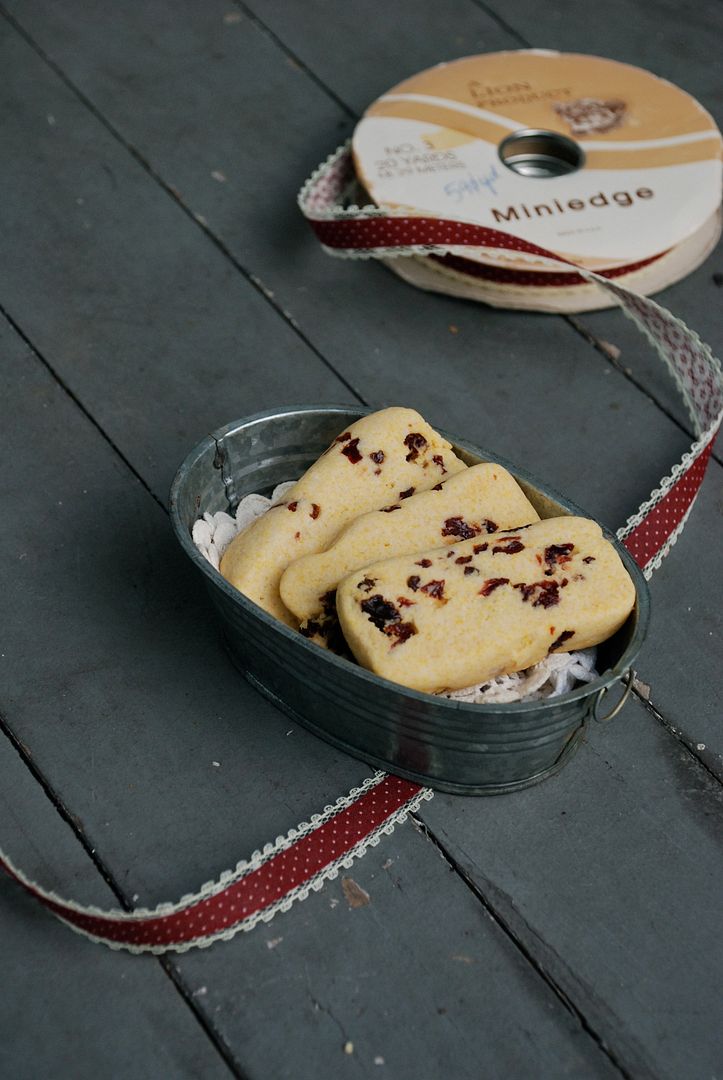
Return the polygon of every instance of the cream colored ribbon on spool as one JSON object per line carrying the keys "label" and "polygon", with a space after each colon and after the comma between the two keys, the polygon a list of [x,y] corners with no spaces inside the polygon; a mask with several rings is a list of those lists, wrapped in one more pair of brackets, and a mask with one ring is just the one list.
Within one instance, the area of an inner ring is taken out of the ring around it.
{"label": "cream colored ribbon on spool", "polygon": [[[378,98],[366,110],[353,135],[352,150],[356,175],[368,201],[383,209],[443,219],[457,219],[501,230],[648,296],[687,275],[707,257],[720,235],[721,137],[712,116],[687,92],[641,68],[600,57],[532,49],[483,54],[443,63],[409,77]],[[555,312],[578,312],[613,305],[611,297],[568,269],[512,252],[451,245],[444,254],[389,262],[390,268],[418,287],[509,308]]]}

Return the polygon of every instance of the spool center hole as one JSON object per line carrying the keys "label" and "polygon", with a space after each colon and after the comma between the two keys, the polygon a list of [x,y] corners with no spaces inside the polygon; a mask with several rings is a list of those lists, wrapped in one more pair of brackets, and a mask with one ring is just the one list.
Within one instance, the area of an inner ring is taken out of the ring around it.
{"label": "spool center hole", "polygon": [[532,129],[527,129],[514,133],[503,140],[498,149],[499,156],[504,165],[519,175],[533,178],[549,178],[568,174],[579,170],[584,163],[585,157],[583,150],[575,141],[562,134],[551,131]]}

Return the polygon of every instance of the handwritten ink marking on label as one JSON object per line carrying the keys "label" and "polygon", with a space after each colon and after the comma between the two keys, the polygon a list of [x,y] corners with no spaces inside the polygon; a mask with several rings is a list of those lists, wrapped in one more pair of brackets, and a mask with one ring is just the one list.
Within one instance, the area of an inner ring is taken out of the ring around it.
{"label": "handwritten ink marking on label", "polygon": [[496,196],[497,192],[495,182],[500,178],[496,167],[493,163],[485,176],[479,175],[475,176],[470,174],[464,179],[453,180],[444,185],[443,192],[457,203],[462,201],[469,196],[485,192],[489,195]]}

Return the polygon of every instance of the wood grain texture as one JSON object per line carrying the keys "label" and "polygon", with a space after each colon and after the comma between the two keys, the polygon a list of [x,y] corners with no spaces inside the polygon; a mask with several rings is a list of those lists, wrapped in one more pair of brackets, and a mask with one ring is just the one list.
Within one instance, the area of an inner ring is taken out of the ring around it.
{"label": "wood grain texture", "polygon": [[[352,13],[336,14],[323,41],[316,31],[321,11],[271,3],[257,9],[269,31],[239,10],[230,24],[225,3],[168,8],[158,1],[148,10],[108,10],[105,5],[84,6],[81,18],[71,4],[17,7],[17,17],[116,131],[216,234],[233,257],[243,262],[330,364],[372,405],[410,404],[434,422],[501,453],[548,480],[612,528],[621,524],[688,446],[687,436],[652,403],[657,400],[683,423],[684,411],[658,359],[620,312],[603,313],[605,340],[622,343],[621,367],[632,364],[643,393],[560,318],[499,311],[410,289],[379,266],[332,260],[318,250],[292,199],[299,181],[350,127],[334,95],[351,102],[363,77],[368,100],[398,77],[391,68],[402,52],[371,5],[353,12],[359,32],[351,34]],[[687,529],[662,576],[659,627],[684,621],[689,649],[681,653],[677,635],[653,632],[639,668],[660,709],[697,744],[723,755],[716,700],[708,689],[717,679],[716,636],[722,625],[707,603],[709,584],[721,570],[718,548],[692,540]],[[149,375],[122,389],[127,402],[123,433],[109,428],[137,461],[137,443],[152,438],[169,476],[180,437],[160,420],[149,436],[143,407],[133,409],[132,400],[144,399],[149,379],[159,377],[185,432],[216,408],[216,424],[274,401],[291,402],[293,382],[281,389],[287,364],[271,343],[262,372],[247,361],[243,409],[219,408],[220,397],[232,400],[230,363],[221,352],[211,386],[198,406],[202,383],[212,372],[185,349],[175,358],[173,377]],[[59,370],[70,373],[95,414],[110,425],[104,377],[77,370],[76,360],[55,345],[67,320],[67,305],[34,311],[29,277],[18,277],[11,310],[43,348],[50,337]],[[436,57],[520,44],[473,4],[446,12]],[[719,473],[713,467],[694,512],[705,534],[720,527]],[[403,54],[412,71],[432,62],[426,35],[405,36]],[[328,400],[349,395],[344,387],[319,393],[317,381],[296,398]],[[20,146],[16,167],[34,176],[38,167]],[[672,308],[692,323],[706,301],[676,307]],[[689,656],[697,676],[682,685],[678,674]],[[18,244],[38,249],[30,228],[20,226]],[[322,87],[283,50],[284,46],[323,81]],[[362,66],[345,61],[358,46],[366,60]],[[431,26],[440,16],[435,4],[427,7]],[[243,355],[255,344],[244,329]],[[44,199],[52,200],[49,163]],[[697,294],[691,281],[681,299]],[[204,75],[188,78],[188,64]],[[63,263],[54,281],[68,276]],[[158,492],[152,470],[143,468]],[[48,281],[52,297],[61,287]],[[183,394],[190,381],[197,392]]]}
{"label": "wood grain texture", "polygon": [[[103,1074],[119,1079],[162,1076],[174,1080],[209,1080],[233,1075],[194,1019],[189,1008],[155,958],[137,958],[92,946],[54,919],[3,874],[0,878],[0,954],[2,958],[3,995],[0,1004],[0,1075],[17,1080],[36,1080],[39,1076],[91,1080]],[[3,840],[30,876],[50,887],[57,883],[81,902],[116,907],[118,901],[7,739],[0,732],[0,817]]]}
{"label": "wood grain texture", "polygon": [[[519,45],[606,56],[644,68],[693,95],[714,118],[723,127],[723,71],[719,43],[723,29],[723,13],[716,3],[671,3],[659,0],[642,5],[630,0],[614,0],[609,4],[595,8],[563,0],[546,9],[543,20],[528,0],[515,0],[502,4],[495,0],[484,0],[483,8],[509,30]],[[689,429],[690,421],[682,401],[664,369],[649,350],[641,347],[639,336],[631,324],[614,311],[584,314],[575,319],[600,341],[611,343],[621,351],[620,362],[670,414]],[[715,251],[697,271],[660,294],[660,300],[711,344],[717,356],[723,354],[723,296],[715,276],[723,270],[723,244],[719,243]]]}
{"label": "wood grain texture", "polygon": [[[363,1077],[385,1075],[401,1080],[450,1076],[473,1080],[483,1076],[536,1078],[619,1076],[618,1071],[585,1028],[534,970],[428,842],[408,822],[395,833],[391,843],[373,850],[348,872],[370,896],[369,904],[355,910],[348,905],[339,879],[289,913],[239,942],[182,958],[181,967],[189,983],[207,983],[215,1018],[226,1040],[241,1052],[252,1076],[337,1078],[347,1069]],[[284,1047],[275,1045],[277,1024],[283,1024]],[[345,1061],[343,1047],[353,1043],[352,1061]],[[384,1059],[384,1068],[374,1064],[377,1057]]]}
{"label": "wood grain texture", "polygon": [[5,21],[0,64],[14,79],[5,81],[1,98],[5,152],[14,163],[12,191],[0,209],[0,226],[13,259],[5,262],[0,289],[3,304],[64,381],[82,399],[112,440],[119,444],[164,502],[177,464],[201,437],[226,421],[284,401],[348,401],[354,398],[252,284],[129,154]]}
{"label": "wood grain texture", "polygon": [[[86,823],[91,843],[130,881],[141,866],[146,878],[132,888],[143,905],[176,898],[299,822],[367,776],[370,770],[294,727],[242,680],[226,658],[199,577],[179,553],[166,515],[41,366],[5,327],[2,389],[8,415],[3,430],[3,496],[22,512],[1,522],[4,608],[3,703],[8,720],[65,803]],[[266,792],[245,813],[227,821],[227,799],[242,796],[249,777]],[[28,485],[28,458],[13,448],[32,444],[32,469],[39,482]],[[185,838],[181,851],[164,833]],[[226,819],[226,835],[209,825]],[[184,861],[195,848],[196,866]]]}
{"label": "wood grain texture", "polygon": [[[177,462],[209,428],[276,403],[352,400],[416,406],[433,422],[516,459],[613,526],[620,523],[688,442],[650,397],[676,413],[677,406],[618,312],[592,316],[589,327],[633,356],[641,391],[561,319],[494,311],[414,291],[379,266],[332,261],[319,251],[293,203],[300,180],[351,128],[350,115],[395,81],[445,56],[516,46],[516,34],[472,2],[404,7],[382,21],[368,2],[346,11],[268,1],[250,17],[233,4],[12,4],[24,33],[2,21],[0,111],[10,184],[0,210],[10,261],[0,283],[0,301],[55,377],[3,326],[3,497],[14,512],[0,527],[4,593],[1,708],[126,892],[149,904],[179,896],[319,809],[370,771],[296,728],[240,680],[223,656],[201,586],[181,559],[160,506]],[[432,840],[406,826],[349,872],[371,903],[350,911],[338,882],[265,928],[177,963],[205,1018],[231,1048],[237,1073],[250,1076],[357,1075],[389,1075],[640,1076],[709,1075],[715,1058],[714,825],[720,812],[716,786],[674,735],[638,705],[600,729],[558,779],[501,801],[437,797],[423,813]],[[720,617],[710,598],[720,570],[721,469],[712,468],[685,533],[653,583],[653,626],[639,666],[655,704],[692,745],[722,751],[716,695]],[[679,76],[671,40],[681,34],[683,68],[711,47],[697,25],[714,16],[659,4],[639,16],[648,30],[598,49],[667,73],[644,49],[666,48],[671,76],[704,99],[715,72],[695,87]],[[715,311],[692,279],[662,297],[687,321],[716,336]],[[573,4],[547,11],[544,25],[561,49],[585,27]],[[515,0],[504,18],[535,27],[540,8]],[[89,1065],[108,1060],[90,1031]],[[58,378],[78,397],[89,418],[72,405]],[[604,11],[584,19],[601,36]],[[634,9],[615,0],[622,28]],[[55,836],[37,815],[39,842]],[[453,869],[438,856],[434,837],[448,850]]]}
{"label": "wood grain texture", "polygon": [[437,795],[421,815],[459,865],[537,954],[546,968],[577,1001],[585,1001],[585,1013],[633,1076],[663,1078],[714,1075],[723,1048],[719,1023],[720,959],[717,946],[719,898],[722,885],[719,826],[723,796],[720,786],[635,703],[609,725],[592,725],[584,751],[585,766],[565,768],[553,781],[503,799],[484,802],[484,829],[477,803]]}
{"label": "wood grain texture", "polygon": [[[176,899],[297,823],[367,776],[370,768],[323,744],[291,723],[243,682],[224,656],[195,581],[177,557],[169,527],[160,508],[49,374],[5,326],[2,331],[2,392],[10,420],[0,434],[4,459],[3,494],[21,513],[0,528],[0,558],[6,602],[3,697],[7,726],[22,743],[122,892],[136,906]],[[358,1075],[376,1075],[373,1057],[387,1055],[401,1077],[420,1076],[430,1060],[450,1063],[456,1075],[472,1079],[486,1068],[510,1070],[519,1075],[616,1075],[606,1055],[459,879],[449,874],[430,843],[406,825],[391,848],[383,845],[350,873],[372,899],[364,912],[348,910],[340,882],[262,929],[200,953],[170,960],[198,1011],[226,1047],[241,1077],[333,1076],[344,1060],[343,1043],[352,1040]],[[87,899],[64,860],[43,861],[54,834],[41,820],[3,839],[18,863],[61,892]],[[27,484],[27,458],[12,450],[31,442],[36,485]],[[113,961],[114,956],[73,936],[73,946]],[[21,906],[44,925],[53,920],[20,897]],[[279,1015],[287,1016],[282,1037],[272,1029]],[[397,876],[388,876],[388,859],[401,860]],[[517,1041],[505,1037],[510,1024],[525,1035]],[[490,995],[481,971],[495,980],[495,995]],[[92,1047],[87,1056],[88,1075],[98,1057]],[[2,893],[17,897],[17,888],[7,882]],[[33,987],[24,983],[21,1000],[27,1002]],[[160,1048],[170,1054],[167,1029]]]}

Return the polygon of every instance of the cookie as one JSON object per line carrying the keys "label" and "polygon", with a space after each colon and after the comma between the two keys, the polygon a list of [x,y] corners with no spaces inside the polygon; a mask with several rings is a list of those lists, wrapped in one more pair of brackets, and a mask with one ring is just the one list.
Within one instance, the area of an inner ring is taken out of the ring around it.
{"label": "cookie", "polygon": [[463,688],[532,666],[552,652],[582,649],[608,639],[624,622],[635,604],[635,588],[617,552],[595,522],[577,516],[543,520],[524,528],[466,540],[446,550],[437,549],[368,564],[342,580],[337,591],[337,610],[344,636],[358,662],[378,675],[411,688],[428,692]]}
{"label": "cookie", "polygon": [[449,443],[436,433],[417,412],[404,408],[389,408],[361,418],[342,432],[277,505],[273,507],[233,541],[221,560],[220,571],[225,578],[250,599],[291,627],[299,624],[283,603],[278,590],[281,574],[298,557],[323,550],[353,517],[398,501],[401,493],[428,490],[447,477],[467,468],[454,454]]}
{"label": "cookie", "polygon": [[538,514],[510,473],[498,464],[483,463],[457,473],[429,491],[413,494],[403,490],[398,493],[398,501],[380,510],[372,511],[352,520],[325,551],[300,558],[290,565],[281,578],[280,591],[283,604],[303,623],[310,620],[319,621],[328,606],[326,599],[344,577],[366,563],[455,543],[462,539],[491,534],[498,530],[527,524],[538,520]]}

